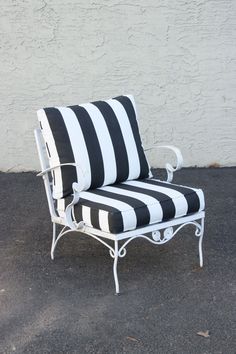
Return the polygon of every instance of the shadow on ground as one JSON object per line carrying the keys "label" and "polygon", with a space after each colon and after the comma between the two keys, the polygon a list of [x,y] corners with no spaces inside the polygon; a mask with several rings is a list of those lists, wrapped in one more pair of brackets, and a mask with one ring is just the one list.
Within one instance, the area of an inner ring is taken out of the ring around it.
{"label": "shadow on ground", "polygon": [[[224,168],[222,169],[186,169],[176,174],[175,182],[205,189],[206,200],[206,226],[204,244],[204,255],[205,267],[201,271],[198,266],[197,245],[198,241],[191,226],[186,227],[169,243],[163,246],[156,247],[140,239],[135,241],[129,245],[126,257],[119,262],[119,272],[122,295],[118,297],[114,296],[114,287],[112,273],[112,261],[106,249],[94,240],[79,234],[70,234],[60,241],[54,262],[50,260],[50,247],[52,230],[42,180],[35,177],[33,173],[8,174],[0,173],[1,196],[0,205],[1,228],[0,251],[1,276],[0,281],[0,333],[1,341],[0,352],[7,353],[159,353],[190,353],[234,354],[236,349],[236,308],[235,304],[236,288],[235,275],[236,168]],[[198,337],[197,332],[210,330],[210,338]]]}

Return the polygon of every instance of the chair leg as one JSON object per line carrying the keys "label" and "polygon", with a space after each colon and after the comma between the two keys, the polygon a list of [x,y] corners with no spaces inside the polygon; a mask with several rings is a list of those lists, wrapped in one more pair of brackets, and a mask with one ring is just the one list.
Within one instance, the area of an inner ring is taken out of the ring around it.
{"label": "chair leg", "polygon": [[201,221],[201,233],[199,239],[199,255],[200,267],[203,267],[203,257],[202,244],[204,232],[204,218],[202,218]]}
{"label": "chair leg", "polygon": [[53,223],[53,235],[51,249],[51,259],[54,260],[54,251],[55,247],[56,235],[56,223]]}
{"label": "chair leg", "polygon": [[119,254],[118,253],[118,242],[116,239],[114,242],[114,254],[113,269],[113,273],[114,277],[115,285],[116,292],[115,295],[119,295],[119,282],[117,272],[117,266]]}

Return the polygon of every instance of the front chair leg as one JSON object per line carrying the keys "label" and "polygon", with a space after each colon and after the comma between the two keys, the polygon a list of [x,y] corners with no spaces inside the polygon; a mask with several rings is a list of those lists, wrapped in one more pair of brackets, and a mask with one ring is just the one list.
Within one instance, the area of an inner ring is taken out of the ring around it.
{"label": "front chair leg", "polygon": [[119,254],[118,246],[118,242],[116,239],[114,242],[114,255],[113,259],[114,257],[113,266],[113,273],[114,277],[115,285],[116,292],[115,295],[119,295],[119,282],[117,272],[117,266]]}

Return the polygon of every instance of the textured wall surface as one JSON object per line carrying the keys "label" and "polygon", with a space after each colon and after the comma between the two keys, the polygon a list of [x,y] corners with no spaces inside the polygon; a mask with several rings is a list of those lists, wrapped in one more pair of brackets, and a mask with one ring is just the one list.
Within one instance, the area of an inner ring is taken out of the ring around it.
{"label": "textured wall surface", "polygon": [[[144,144],[165,143],[175,144],[182,149],[186,166],[207,166],[215,163],[226,166],[236,165],[236,0],[230,0],[122,0],[71,0],[67,1],[49,0],[0,0],[0,95],[1,99],[0,112],[0,169],[6,171],[34,170],[39,168],[33,134],[33,128],[37,126],[35,110],[44,106],[74,104],[113,96],[123,93],[133,93],[136,99],[139,112],[140,129],[143,137]],[[163,161],[158,155],[154,165],[162,165]]]}

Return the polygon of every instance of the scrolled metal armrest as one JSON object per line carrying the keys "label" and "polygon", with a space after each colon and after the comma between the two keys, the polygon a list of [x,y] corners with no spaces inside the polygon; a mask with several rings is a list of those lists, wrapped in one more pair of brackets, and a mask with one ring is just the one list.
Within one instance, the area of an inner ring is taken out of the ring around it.
{"label": "scrolled metal armrest", "polygon": [[[77,182],[74,182],[72,185],[73,194],[73,198],[70,204],[66,207],[65,212],[65,217],[68,228],[69,227],[73,230],[77,230],[83,228],[85,223],[81,222],[77,223],[74,216],[74,205],[78,203],[80,196],[81,188]],[[37,176],[41,176],[44,177],[47,173],[64,166],[72,166],[79,167],[82,172],[82,174],[85,174],[84,170],[81,167],[81,166],[75,163],[64,163],[46,169],[37,174]]]}
{"label": "scrolled metal armrest", "polygon": [[78,203],[80,196],[81,188],[77,182],[75,182],[72,184],[73,194],[73,198],[71,202],[66,208],[65,212],[65,216],[67,224],[72,230],[76,230],[81,229],[83,228],[85,224],[82,221],[78,223],[76,222],[74,214],[74,205]]}
{"label": "scrolled metal armrest", "polygon": [[176,156],[177,160],[176,167],[173,167],[170,163],[166,163],[165,166],[167,173],[167,182],[171,182],[173,179],[173,173],[181,169],[183,165],[183,157],[181,152],[180,149],[174,146],[170,145],[163,145],[157,146],[159,145],[153,145],[155,146],[145,148],[147,149],[144,150],[147,151],[154,149],[168,149],[174,152]]}
{"label": "scrolled metal armrest", "polygon": [[42,176],[43,176],[49,172],[50,172],[58,168],[65,166],[75,166],[73,167],[79,166],[78,164],[74,163],[62,163],[64,164],[59,164],[55,166],[51,167],[48,168],[44,170],[37,174],[37,177]]}
{"label": "scrolled metal armrest", "polygon": [[80,186],[79,187],[79,183],[75,182],[72,184],[72,186],[73,192],[76,193],[80,193],[82,190]]}

